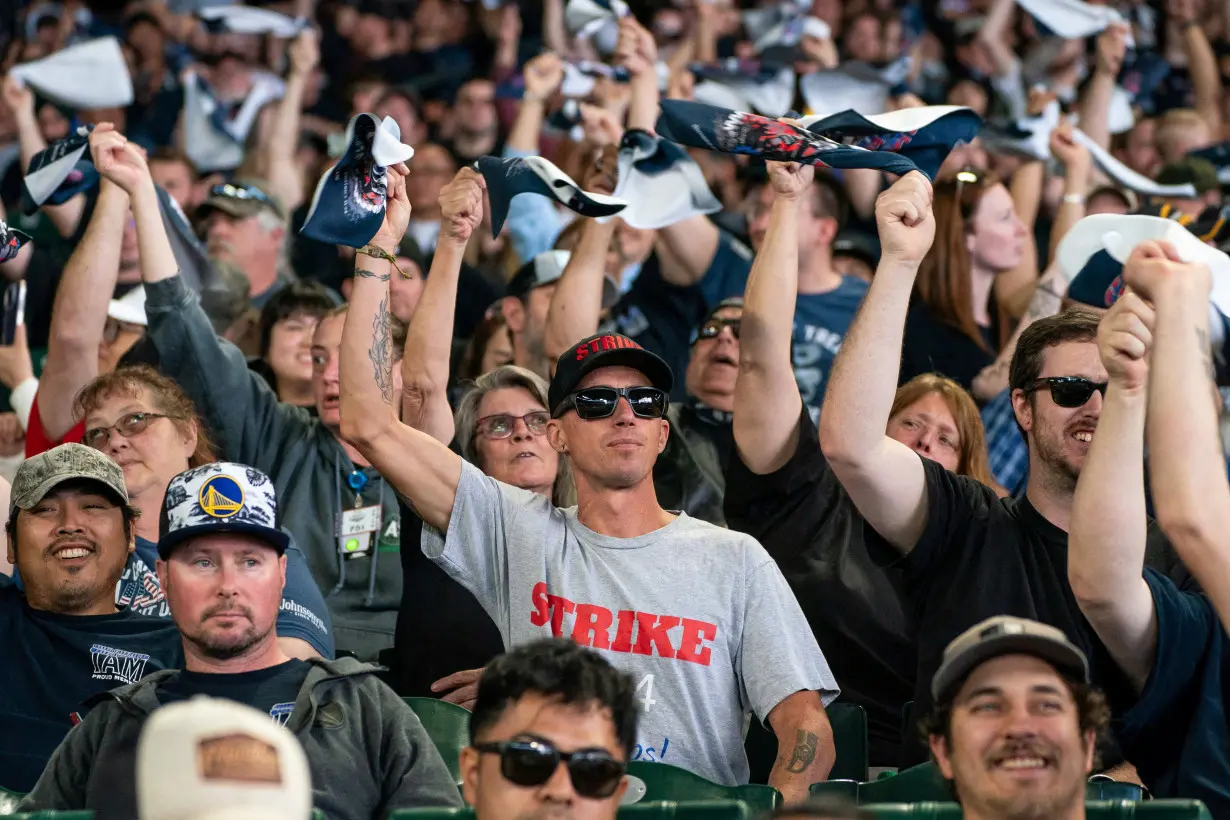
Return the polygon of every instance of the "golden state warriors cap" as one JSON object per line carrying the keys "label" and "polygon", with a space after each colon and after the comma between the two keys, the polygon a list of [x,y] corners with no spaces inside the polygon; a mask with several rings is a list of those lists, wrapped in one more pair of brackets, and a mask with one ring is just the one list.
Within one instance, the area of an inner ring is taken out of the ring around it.
{"label": "golden state warriors cap", "polygon": [[283,554],[289,545],[289,535],[278,528],[276,491],[270,478],[260,470],[241,464],[226,462],[214,462],[181,473],[173,478],[168,486],[160,517],[159,556],[165,560],[176,545],[195,536],[223,532],[245,533],[262,538]]}
{"label": "golden state warriors cap", "polygon": [[138,820],[308,820],[312,815],[311,773],[303,749],[293,733],[252,707],[232,701],[199,696],[183,702],[169,704],[156,710],[145,723],[138,742],[136,767]]}

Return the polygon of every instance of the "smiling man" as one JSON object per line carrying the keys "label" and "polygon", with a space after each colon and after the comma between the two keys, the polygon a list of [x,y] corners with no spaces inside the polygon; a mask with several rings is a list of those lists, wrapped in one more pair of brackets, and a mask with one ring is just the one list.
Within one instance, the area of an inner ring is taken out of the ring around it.
{"label": "smiling man", "polygon": [[134,683],[147,673],[180,665],[182,658],[178,633],[170,621],[139,615],[115,604],[116,588],[134,546],[136,509],[130,505],[121,468],[104,454],[83,445],[70,442],[25,460],[14,477],[7,524],[8,557],[20,574],[24,586],[20,589],[8,576],[0,575],[0,650],[7,661],[0,666],[0,786],[22,793],[31,789],[58,744],[80,718],[83,701],[111,687]]}
{"label": "smiling man", "polygon": [[412,711],[376,676],[377,668],[352,659],[304,661],[288,657],[278,645],[276,625],[286,574],[289,535],[278,527],[278,507],[272,480],[257,469],[219,461],[183,472],[171,480],[162,508],[157,571],[183,642],[184,669],[165,670],[96,697],[86,718],[64,739],[20,811],[93,809],[111,817],[137,817],[135,748],[146,719],[161,706],[202,695],[236,701],[256,708],[294,733],[305,750],[311,774],[315,806],[333,819],[368,820],[401,808],[460,804],[456,788],[432,742]]}
{"label": "smiling man", "polygon": [[1109,711],[1102,693],[1091,685],[1088,659],[1059,629],[1026,619],[1000,615],[973,626],[949,644],[930,687],[936,705],[923,724],[932,755],[944,778],[951,782],[967,820],[1046,818],[1050,820],[1081,820],[1084,816],[1085,780],[1094,767],[1096,739],[1108,727]]}

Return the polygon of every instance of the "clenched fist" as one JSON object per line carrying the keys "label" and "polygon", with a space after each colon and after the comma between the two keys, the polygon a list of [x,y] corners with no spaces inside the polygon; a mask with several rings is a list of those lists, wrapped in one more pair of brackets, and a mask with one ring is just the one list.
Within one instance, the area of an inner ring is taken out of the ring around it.
{"label": "clenched fist", "polygon": [[899,179],[877,198],[875,211],[883,258],[899,263],[920,264],[930,250],[935,234],[935,223],[932,206],[933,202],[933,191],[930,181],[920,172],[912,171]]}
{"label": "clenched fist", "polygon": [[438,200],[441,210],[441,238],[463,245],[467,243],[472,233],[482,220],[483,212],[483,200],[486,184],[482,175],[470,167],[463,167],[451,182],[443,188]]}

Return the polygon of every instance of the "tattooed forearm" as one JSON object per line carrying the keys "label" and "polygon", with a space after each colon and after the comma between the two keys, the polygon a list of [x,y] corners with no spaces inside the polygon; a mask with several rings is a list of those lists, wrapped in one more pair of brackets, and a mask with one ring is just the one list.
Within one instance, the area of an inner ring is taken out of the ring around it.
{"label": "tattooed forearm", "polygon": [[372,271],[360,267],[356,267],[354,272],[355,278],[372,278],[381,281],[390,281],[390,273],[378,274]]}
{"label": "tattooed forearm", "polygon": [[369,358],[373,367],[373,376],[386,404],[391,404],[393,395],[390,326],[388,310],[388,299],[387,294],[380,302],[372,324],[372,341],[369,351]]}
{"label": "tattooed forearm", "polygon": [[796,732],[796,742],[792,752],[791,758],[787,766],[787,771],[793,774],[800,774],[806,771],[816,759],[818,744],[818,735],[799,728]]}

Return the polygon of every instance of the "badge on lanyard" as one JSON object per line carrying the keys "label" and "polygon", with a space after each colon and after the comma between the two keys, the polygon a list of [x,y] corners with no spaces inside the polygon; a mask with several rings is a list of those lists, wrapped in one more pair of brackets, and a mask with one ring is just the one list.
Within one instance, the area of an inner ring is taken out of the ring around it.
{"label": "badge on lanyard", "polygon": [[355,503],[352,509],[342,511],[338,543],[341,554],[348,558],[365,557],[371,552],[373,535],[379,531],[381,526],[381,504],[363,506],[362,491],[368,481],[367,475],[359,470],[355,470],[348,476],[348,484],[355,493]]}

